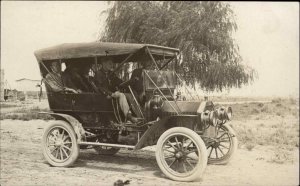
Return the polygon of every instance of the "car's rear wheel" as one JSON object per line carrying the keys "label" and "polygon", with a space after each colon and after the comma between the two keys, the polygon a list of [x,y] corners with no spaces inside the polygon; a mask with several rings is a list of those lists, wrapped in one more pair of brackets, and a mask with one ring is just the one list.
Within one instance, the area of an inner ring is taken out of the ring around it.
{"label": "car's rear wheel", "polygon": [[226,164],[231,160],[237,149],[238,143],[238,142],[235,131],[227,124],[224,124],[218,128],[217,135],[215,138],[210,138],[214,140],[208,144],[207,143],[208,159],[208,163],[211,164]]}
{"label": "car's rear wheel", "polygon": [[70,166],[75,162],[78,157],[79,153],[79,147],[76,140],[76,136],[74,131],[73,129],[67,122],[59,120],[55,120],[57,121],[50,122],[52,123],[45,129],[42,142],[43,144],[43,154],[45,158],[51,165],[59,167],[65,167]]}
{"label": "car's rear wheel", "polygon": [[164,132],[160,137],[157,143],[156,158],[158,165],[163,173],[169,178],[173,180],[180,181],[192,181],[200,179],[206,167],[207,163],[207,151],[204,143],[198,134],[191,130],[187,128],[181,127],[174,127]]}

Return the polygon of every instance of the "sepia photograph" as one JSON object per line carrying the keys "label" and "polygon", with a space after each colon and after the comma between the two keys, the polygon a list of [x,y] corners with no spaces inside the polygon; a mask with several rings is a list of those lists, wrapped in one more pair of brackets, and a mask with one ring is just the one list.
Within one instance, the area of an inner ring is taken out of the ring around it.
{"label": "sepia photograph", "polygon": [[257,186],[261,185],[292,186],[299,185],[299,2],[279,2],[187,1],[1,1],[1,42],[0,143],[0,186],[50,185],[95,186],[123,186],[128,185],[159,186],[163,185],[178,186],[215,186],[242,185]]}

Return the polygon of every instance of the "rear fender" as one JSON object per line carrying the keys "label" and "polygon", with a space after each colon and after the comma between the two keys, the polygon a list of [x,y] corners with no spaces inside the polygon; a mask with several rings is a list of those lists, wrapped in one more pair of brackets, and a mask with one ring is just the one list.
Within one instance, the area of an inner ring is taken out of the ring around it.
{"label": "rear fender", "polygon": [[72,116],[66,114],[62,114],[46,112],[39,112],[39,114],[48,114],[55,118],[57,120],[62,120],[70,124],[72,128],[73,128],[75,133],[77,137],[77,141],[80,142],[83,140],[81,139],[85,139],[85,131],[81,124],[77,119]]}
{"label": "rear fender", "polygon": [[180,115],[176,116],[172,116],[166,117],[158,121],[155,121],[152,125],[143,135],[135,147],[136,150],[140,149],[146,146],[148,146],[155,145],[159,137],[167,130],[174,127],[185,127],[194,130],[195,127],[199,121],[199,118],[195,115]]}

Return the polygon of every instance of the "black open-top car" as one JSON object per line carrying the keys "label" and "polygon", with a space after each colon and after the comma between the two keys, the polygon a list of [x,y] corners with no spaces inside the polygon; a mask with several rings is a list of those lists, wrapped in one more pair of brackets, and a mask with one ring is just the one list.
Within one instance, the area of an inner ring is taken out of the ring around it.
{"label": "black open-top car", "polygon": [[[132,97],[130,104],[133,115],[140,119],[135,123],[126,120],[120,109],[120,104],[113,98],[107,97],[103,91],[71,92],[63,87],[61,91],[53,91],[46,83],[47,96],[51,112],[42,114],[49,114],[55,118],[45,130],[43,138],[43,155],[52,166],[70,166],[75,162],[79,154],[79,149],[93,147],[99,154],[110,155],[117,153],[120,148],[125,148],[135,150],[148,146],[156,145],[156,160],[162,172],[171,179],[179,181],[192,181],[200,179],[208,163],[225,164],[230,160],[237,147],[237,139],[234,131],[226,122],[232,117],[232,111],[230,107],[222,107],[216,108],[211,101],[190,99],[183,100],[177,88],[182,80],[176,72],[179,49],[146,44],[115,43],[93,42],[89,43],[64,44],[36,51],[35,53],[43,79],[51,72],[50,64],[55,61],[59,63],[59,73],[61,74],[70,66],[91,66],[89,74],[91,78],[97,74],[103,59],[108,57],[112,59],[115,67],[114,74],[123,79],[118,90]],[[63,80],[61,86],[65,86]]]}

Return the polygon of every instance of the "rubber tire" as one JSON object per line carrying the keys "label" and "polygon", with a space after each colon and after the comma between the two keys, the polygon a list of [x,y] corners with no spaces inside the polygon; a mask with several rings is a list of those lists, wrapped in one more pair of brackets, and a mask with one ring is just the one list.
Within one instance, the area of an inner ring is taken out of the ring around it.
{"label": "rubber tire", "polygon": [[[73,129],[70,125],[70,124],[64,121],[60,120],[54,120],[56,121],[51,121],[51,122],[48,127],[45,128],[43,138],[42,137],[43,154],[45,158],[48,162],[50,164],[53,166],[58,167],[68,167],[72,165],[77,159],[79,154],[79,146],[77,143],[77,141],[75,133]],[[60,127],[67,131],[69,134],[71,138],[72,146],[72,152],[70,156],[66,161],[62,162],[57,162],[49,157],[47,153],[47,149],[46,144],[48,134],[54,127]]]}
{"label": "rubber tire", "polygon": [[96,152],[100,155],[113,155],[117,153],[120,149],[121,148],[116,148],[112,147],[111,149],[107,150],[103,149],[99,146],[95,146],[93,147]]}
{"label": "rubber tire", "polygon": [[219,159],[217,160],[208,158],[208,164],[220,165],[224,165],[228,163],[234,156],[235,152],[237,151],[238,143],[238,139],[237,139],[235,131],[230,127],[228,123],[227,123],[223,125],[224,129],[228,131],[230,133],[234,135],[235,137],[230,138],[232,139],[231,147],[226,155],[221,158],[223,159]]}
{"label": "rubber tire", "polygon": [[[155,154],[157,163],[162,172],[169,178],[176,181],[184,181],[188,182],[191,181],[200,180],[202,176],[207,165],[207,152],[206,147],[203,141],[198,134],[193,131],[190,129],[183,127],[174,127],[164,132],[160,137],[157,143],[156,152]],[[200,156],[198,165],[196,168],[197,170],[192,174],[188,176],[184,177],[179,177],[173,174],[166,169],[165,168],[162,162],[163,160],[164,162],[161,150],[163,144],[165,140],[169,138],[170,136],[175,134],[183,134],[187,136],[193,140],[199,148],[201,156]]]}

